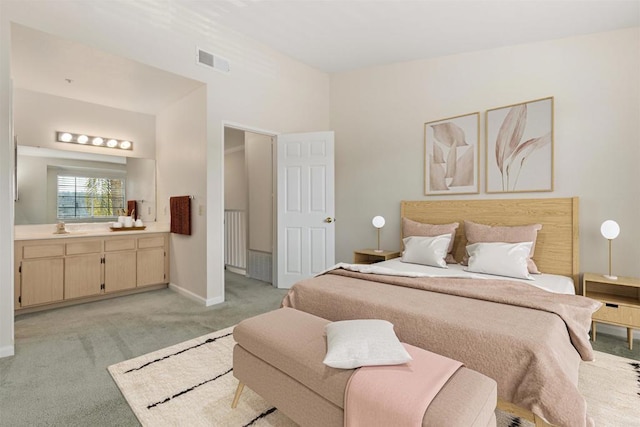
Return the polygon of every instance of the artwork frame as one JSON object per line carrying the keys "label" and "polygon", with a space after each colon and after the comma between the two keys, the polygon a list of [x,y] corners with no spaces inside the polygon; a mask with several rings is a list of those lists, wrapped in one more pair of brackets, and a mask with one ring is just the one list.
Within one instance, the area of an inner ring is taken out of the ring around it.
{"label": "artwork frame", "polygon": [[[480,112],[476,112],[424,123],[424,189],[427,196],[440,195],[479,194],[480,185]],[[455,144],[455,152],[450,148]]]}
{"label": "artwork frame", "polygon": [[554,188],[554,97],[551,96],[487,110],[485,116],[485,192],[492,193],[552,192]]}

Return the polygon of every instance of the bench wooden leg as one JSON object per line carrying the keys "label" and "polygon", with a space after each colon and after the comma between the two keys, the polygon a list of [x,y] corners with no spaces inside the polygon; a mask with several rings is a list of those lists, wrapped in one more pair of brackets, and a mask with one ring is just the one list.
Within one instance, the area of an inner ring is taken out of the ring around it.
{"label": "bench wooden leg", "polygon": [[235,395],[231,406],[234,410],[236,408],[241,394],[243,390],[244,386],[245,385],[241,382],[240,381],[236,390]]}

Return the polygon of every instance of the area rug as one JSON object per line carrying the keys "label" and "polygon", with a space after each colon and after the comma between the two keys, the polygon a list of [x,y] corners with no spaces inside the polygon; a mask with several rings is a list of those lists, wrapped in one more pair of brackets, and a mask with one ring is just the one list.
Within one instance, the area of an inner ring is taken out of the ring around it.
{"label": "area rug", "polygon": [[[266,426],[279,427],[296,426],[293,422],[246,386],[236,409],[230,408],[237,384],[232,369],[232,351],[234,344],[231,327],[151,353],[110,366],[108,370],[142,425],[155,427],[168,426]],[[580,372],[579,388],[587,401],[589,414],[593,417],[597,426],[640,426],[640,362],[596,351],[596,362],[582,364]],[[497,410],[498,427],[534,426],[525,420],[516,419]]]}

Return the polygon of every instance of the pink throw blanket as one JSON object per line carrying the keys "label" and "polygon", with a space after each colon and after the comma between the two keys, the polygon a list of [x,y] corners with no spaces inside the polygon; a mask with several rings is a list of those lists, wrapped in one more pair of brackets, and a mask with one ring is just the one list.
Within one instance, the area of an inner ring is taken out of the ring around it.
{"label": "pink throw blanket", "polygon": [[345,427],[406,426],[421,426],[424,415],[430,403],[453,374],[462,366],[461,362],[418,348],[408,344],[403,344],[413,360],[405,364],[388,366],[368,366],[357,369],[348,382],[345,393],[344,417]]}

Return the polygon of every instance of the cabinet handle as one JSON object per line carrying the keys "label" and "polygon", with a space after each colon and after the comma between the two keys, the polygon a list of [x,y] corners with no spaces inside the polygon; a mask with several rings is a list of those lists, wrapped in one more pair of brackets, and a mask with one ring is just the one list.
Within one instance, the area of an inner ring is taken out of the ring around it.
{"label": "cabinet handle", "polygon": [[619,307],[618,304],[609,303],[605,303],[605,305],[606,307],[617,308]]}

